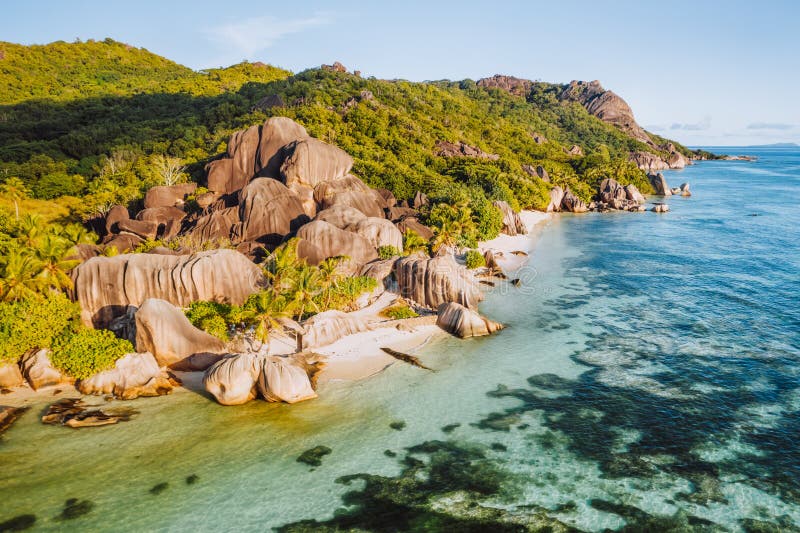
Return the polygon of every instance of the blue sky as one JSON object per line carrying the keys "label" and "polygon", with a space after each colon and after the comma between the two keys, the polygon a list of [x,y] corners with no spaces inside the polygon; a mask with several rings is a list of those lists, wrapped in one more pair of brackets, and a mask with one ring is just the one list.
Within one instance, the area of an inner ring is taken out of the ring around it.
{"label": "blue sky", "polygon": [[800,57],[800,1],[632,1],[460,2],[430,1],[380,2],[331,1],[159,0],[114,1],[87,0],[28,0],[4,6],[0,25],[0,39],[27,44],[109,37],[145,48],[193,68],[224,66],[244,60],[263,61],[296,71],[337,60],[369,76],[415,80],[479,78],[497,73],[554,82],[597,79],[629,101],[639,122],[648,129],[691,145],[738,145],[800,140]]}

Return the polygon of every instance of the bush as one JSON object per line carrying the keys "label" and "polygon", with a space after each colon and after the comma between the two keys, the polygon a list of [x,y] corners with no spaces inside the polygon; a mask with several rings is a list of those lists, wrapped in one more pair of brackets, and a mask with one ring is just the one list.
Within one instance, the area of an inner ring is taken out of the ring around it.
{"label": "bush", "polygon": [[43,297],[32,297],[17,302],[0,304],[0,364],[17,362],[28,350],[50,348],[54,339],[68,331],[73,331],[79,322],[80,308],[78,304],[70,301],[63,293],[51,293]]}
{"label": "bush", "polygon": [[395,247],[390,245],[383,245],[378,248],[378,254],[381,259],[390,259],[393,257],[400,256],[401,252]]}
{"label": "bush", "polygon": [[230,325],[236,321],[238,308],[232,305],[206,301],[193,302],[185,312],[185,314],[191,323],[196,327],[226,342],[229,337],[228,333]]}
{"label": "bush", "polygon": [[374,278],[366,276],[346,277],[335,284],[320,292],[314,299],[320,310],[321,311],[333,309],[345,311],[349,311],[353,309],[357,300],[362,294],[373,291],[377,286],[377,282]]}
{"label": "bush", "polygon": [[417,252],[421,252],[427,255],[429,252],[429,242],[414,231],[409,229],[404,232],[403,237],[404,254],[411,254]]}
{"label": "bush", "polygon": [[105,370],[112,368],[117,360],[128,353],[134,352],[134,348],[129,341],[117,338],[110,330],[82,328],[75,332],[68,332],[57,339],[54,343],[50,359],[53,366],[70,376],[79,379],[85,379]]}
{"label": "bush", "polygon": [[467,250],[465,258],[466,267],[469,269],[473,269],[485,266],[486,264],[484,256],[477,250]]}
{"label": "bush", "polygon": [[394,305],[383,310],[381,314],[386,317],[395,320],[416,317],[420,315],[417,313],[406,304],[403,303]]}

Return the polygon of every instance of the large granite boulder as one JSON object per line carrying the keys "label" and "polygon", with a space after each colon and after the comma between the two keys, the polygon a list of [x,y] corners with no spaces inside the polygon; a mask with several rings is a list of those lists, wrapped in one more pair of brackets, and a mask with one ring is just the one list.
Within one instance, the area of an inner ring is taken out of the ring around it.
{"label": "large granite boulder", "polygon": [[158,234],[158,224],[149,221],[129,220],[121,220],[116,224],[120,232],[134,235],[142,239],[155,239]]}
{"label": "large granite boulder", "polygon": [[363,237],[376,249],[382,246],[391,246],[397,249],[399,252],[403,252],[403,236],[399,229],[390,221],[384,218],[367,217],[347,227],[346,229]]}
{"label": "large granite boulder", "polygon": [[364,264],[378,257],[375,247],[365,238],[360,235],[340,229],[330,223],[319,220],[315,220],[301,227],[296,236],[317,248],[318,254],[306,256],[305,244],[303,250],[298,245],[298,256],[305,259],[311,264],[317,264],[319,259],[323,260],[331,257],[346,256],[357,263]]}
{"label": "large granite boulder", "polygon": [[692,194],[690,190],[690,186],[688,182],[680,185],[680,194],[681,196],[690,197]]}
{"label": "large granite boulder", "polygon": [[128,220],[130,217],[128,210],[125,206],[119,205],[114,205],[107,213],[105,217],[105,230],[106,234],[117,233],[119,230],[117,226],[118,223],[123,220]]}
{"label": "large granite boulder", "polygon": [[103,241],[103,245],[107,248],[112,248],[116,249],[118,253],[125,253],[135,249],[145,240],[140,237],[130,233],[121,233],[123,234],[111,235]]}
{"label": "large granite boulder", "polygon": [[239,218],[241,222],[233,231],[234,235],[241,241],[255,241],[269,245],[277,245],[289,234],[295,232],[304,224],[309,221],[299,197],[279,181],[269,178],[258,178],[253,180],[241,191],[239,211]]}
{"label": "large granite boulder", "polygon": [[599,201],[609,204],[613,204],[615,200],[620,200],[624,201],[627,200],[627,194],[624,187],[619,184],[615,179],[607,178],[600,183],[598,194]]}
{"label": "large granite boulder", "polygon": [[175,207],[157,207],[155,208],[145,209],[141,211],[136,215],[136,219],[141,221],[154,222],[158,227],[158,235],[160,238],[167,239],[174,237],[180,232],[183,220],[186,216],[186,212],[179,208]]}
{"label": "large granite boulder", "polygon": [[330,223],[340,229],[345,229],[356,224],[361,221],[367,218],[362,212],[357,209],[341,204],[335,204],[330,207],[320,211],[316,215],[314,220],[319,220]]}
{"label": "large granite boulder", "polygon": [[89,378],[79,381],[77,385],[78,390],[83,394],[106,395],[110,394],[119,399],[128,400],[140,397],[158,396],[170,393],[173,387],[169,378],[161,369],[151,353],[130,353],[117,360],[113,369],[100,372]]}
{"label": "large granite boulder", "polygon": [[18,364],[15,362],[0,365],[0,389],[5,388],[13,388],[21,386],[26,382],[21,372]]}
{"label": "large granite boulder", "polygon": [[72,383],[73,379],[64,374],[53,366],[49,358],[49,350],[45,349],[28,352],[22,359],[20,364],[22,374],[33,389],[37,390],[44,387]]}
{"label": "large granite boulder", "polygon": [[502,233],[512,236],[514,236],[526,233],[526,228],[518,213],[514,211],[508,203],[504,201],[494,201],[493,204],[501,212],[503,222]]}
{"label": "large granite boulder", "polygon": [[456,143],[443,140],[437,140],[435,143],[434,153],[438,156],[443,157],[471,157],[490,160],[494,161],[499,159],[499,155],[485,152],[479,148],[467,144],[462,141],[454,142]]}
{"label": "large granite boulder", "polygon": [[559,186],[554,186],[549,192],[550,201],[546,209],[547,212],[557,212],[561,211],[564,194],[564,190]]}
{"label": "large granite boulder", "polygon": [[260,142],[260,126],[252,126],[248,129],[235,132],[231,137],[228,143],[227,157],[219,160],[213,161],[206,166],[208,187],[211,192],[222,194],[232,193],[243,188],[256,172],[256,159]]}
{"label": "large granite boulder", "polygon": [[285,158],[284,147],[296,141],[308,139],[309,135],[304,127],[290,119],[285,117],[272,117],[265,121],[261,131],[258,154],[258,176],[269,177],[277,179],[281,177],[281,167]]}
{"label": "large granite boulder", "polygon": [[261,369],[257,383],[258,391],[267,402],[278,402],[295,403],[317,397],[305,367],[292,357],[267,356],[260,359]]}
{"label": "large granite boulder", "polygon": [[658,155],[648,152],[639,151],[630,153],[629,160],[636,164],[639,168],[648,172],[653,172],[661,170],[665,170],[670,168],[669,164]]}
{"label": "large granite boulder", "polygon": [[222,239],[231,239],[234,235],[234,229],[240,222],[239,213],[241,208],[237,207],[231,207],[213,211],[210,213],[199,217],[191,228],[188,233],[194,239],[200,242],[207,242]]}
{"label": "large granite boulder", "polygon": [[637,204],[645,204],[646,200],[644,196],[638,189],[634,184],[629,184],[624,187],[626,199]]}
{"label": "large granite boulder", "polygon": [[261,358],[255,354],[246,353],[228,355],[210,367],[205,373],[203,379],[203,384],[206,390],[222,405],[238,405],[246,403],[257,396],[257,383],[261,370]]}
{"label": "large granite boulder", "polygon": [[567,188],[564,193],[562,201],[561,208],[564,211],[576,213],[588,212],[588,206]]}
{"label": "large granite boulder", "polygon": [[504,327],[500,324],[483,317],[475,311],[454,302],[448,302],[440,305],[438,309],[437,324],[440,328],[458,337],[463,338],[488,335]]}
{"label": "large granite boulder", "polygon": [[443,255],[435,258],[428,258],[417,256],[409,256],[398,260],[395,264],[395,274],[398,285],[398,291],[401,296],[414,301],[424,306],[435,309],[443,303],[456,302],[470,308],[475,308],[482,297],[479,287],[473,276],[462,266],[457,263],[452,255]]}
{"label": "large granite boulder", "polygon": [[[165,300],[151,298],[144,301],[135,314],[135,344],[137,352],[150,352],[160,366],[170,366],[182,364],[187,358],[199,354],[211,354],[218,355],[226,352],[224,343],[219,339],[193,326],[181,310]],[[214,361],[213,357],[204,358],[209,367]]]}
{"label": "large granite boulder", "polygon": [[169,207],[179,205],[183,205],[185,199],[196,191],[197,187],[197,183],[185,183],[168,186],[156,186],[149,189],[145,195],[144,204],[144,208]]}
{"label": "large granite boulder", "polygon": [[320,209],[326,209],[335,205],[342,205],[354,208],[360,211],[366,216],[371,217],[384,218],[384,212],[382,207],[383,199],[375,190],[370,188],[355,176],[349,175],[341,178],[321,183],[314,188],[314,199]]}
{"label": "large granite boulder", "polygon": [[659,172],[660,173],[654,174],[648,174],[648,178],[655,191],[655,195],[666,196],[671,196],[672,194],[671,190],[663,174]]}
{"label": "large granite boulder", "polygon": [[322,347],[331,344],[348,335],[370,330],[368,322],[361,316],[355,313],[347,313],[336,310],[330,310],[314,315],[303,323],[304,331],[298,339],[298,349],[302,350]]}
{"label": "large granite boulder", "polygon": [[309,138],[291,143],[284,148],[286,155],[280,169],[282,179],[287,186],[297,183],[314,189],[318,184],[346,176],[352,168],[353,160],[351,156],[337,147],[313,138]]}
{"label": "large granite boulder", "polygon": [[394,266],[394,264],[397,258],[391,258],[389,259],[378,259],[364,265],[361,269],[359,273],[360,276],[365,276],[370,277],[381,283],[391,276]]}
{"label": "large granite boulder", "polygon": [[428,241],[433,238],[434,234],[432,229],[419,222],[418,218],[414,217],[406,217],[396,224],[398,228],[403,234],[407,231],[413,231],[419,235],[419,236]]}
{"label": "large granite boulder", "polygon": [[128,305],[140,306],[149,298],[160,298],[180,307],[184,307],[195,301],[213,301],[238,305],[243,303],[249,295],[259,290],[265,283],[262,271],[245,256],[233,250],[220,249],[188,255],[130,254],[111,257],[96,257],[84,262],[72,271],[73,287],[73,296],[81,304],[83,323],[105,328],[115,317],[124,315]]}

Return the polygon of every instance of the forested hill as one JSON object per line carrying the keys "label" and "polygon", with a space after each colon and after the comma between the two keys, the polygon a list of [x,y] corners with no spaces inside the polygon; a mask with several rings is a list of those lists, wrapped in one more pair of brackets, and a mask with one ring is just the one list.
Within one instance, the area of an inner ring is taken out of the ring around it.
{"label": "forested hill", "polygon": [[[186,172],[180,178],[204,182],[206,163],[225,151],[229,134],[279,114],[301,122],[312,135],[341,147],[355,157],[354,172],[370,185],[391,189],[398,198],[411,198],[418,189],[435,198],[475,198],[507,200],[514,208],[543,208],[551,185],[567,186],[586,200],[602,177],[614,177],[623,183],[633,182],[646,193],[650,188],[642,170],[628,160],[635,151],[667,159],[669,149],[690,157],[687,149],[648,134],[644,137],[598,107],[611,91],[598,93],[592,84],[574,86],[524,82],[522,91],[470,80],[417,83],[361,77],[336,66],[295,73],[259,63],[244,63],[227,68],[197,72],[141,49],[108,39],[101,42],[69,43],[59,42],[41,46],[23,46],[0,42],[0,182],[19,177],[29,197],[56,202],[28,201],[27,209],[46,213],[57,205],[60,218],[86,218],[116,203],[136,204],[146,189],[166,181],[165,162]],[[540,179],[536,166],[546,171],[550,181]],[[6,198],[0,209],[8,212],[10,205]]]}

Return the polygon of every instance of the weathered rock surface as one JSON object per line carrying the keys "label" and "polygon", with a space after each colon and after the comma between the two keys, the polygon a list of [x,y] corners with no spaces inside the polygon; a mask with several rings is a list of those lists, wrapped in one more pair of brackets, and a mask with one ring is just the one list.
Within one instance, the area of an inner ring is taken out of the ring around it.
{"label": "weathered rock surface", "polygon": [[158,237],[166,239],[171,238],[178,234],[181,229],[181,224],[186,215],[184,211],[176,207],[158,207],[142,210],[136,216],[137,220],[152,222],[156,223],[158,227]]}
{"label": "weathered rock surface", "polygon": [[564,194],[561,207],[563,211],[577,213],[588,212],[588,206],[567,188]]}
{"label": "weathered rock surface", "polygon": [[638,204],[644,204],[646,200],[636,186],[632,184],[627,184],[624,189],[627,199]]}
{"label": "weathered rock surface", "polygon": [[572,145],[568,150],[567,148],[566,153],[570,155],[577,156],[581,156],[583,155],[583,151],[581,147],[577,145]]}
{"label": "weathered rock surface", "polygon": [[648,174],[648,178],[655,191],[655,195],[668,196],[673,195],[666,180],[662,173],[658,173],[656,174]]}
{"label": "weathered rock surface", "polygon": [[439,307],[442,303],[455,302],[470,308],[475,308],[482,297],[479,287],[474,278],[465,268],[457,263],[452,255],[445,255],[433,258],[425,258],[417,256],[410,256],[402,258],[395,263],[395,274],[398,284],[398,291],[401,296],[414,301],[424,306],[435,309]]}
{"label": "weathered rock surface", "polygon": [[449,302],[439,305],[438,310],[437,325],[442,329],[461,338],[489,335],[494,332],[503,328],[501,324],[490,320],[483,317],[475,311],[454,302]]}
{"label": "weathered rock surface", "polygon": [[0,388],[13,388],[21,386],[26,382],[17,363],[8,363],[6,364],[0,365]]}
{"label": "weathered rock surface", "polygon": [[238,305],[265,283],[260,268],[243,255],[233,250],[221,249],[182,256],[148,254],[135,254],[93,258],[76,267],[72,272],[74,297],[81,305],[83,323],[103,327],[116,317],[124,314],[128,305],[140,306],[147,298],[158,298],[166,300],[176,306],[184,307],[195,301],[213,301]]}
{"label": "weathered rock surface", "polygon": [[201,242],[206,242],[221,239],[231,239],[234,235],[233,229],[240,223],[239,212],[239,207],[230,207],[213,211],[206,215],[199,217],[189,231],[189,235],[193,238]]}
{"label": "weathered rock surface", "polygon": [[320,183],[344,177],[350,172],[354,161],[351,156],[336,146],[330,145],[314,138],[307,139],[293,142],[285,147],[286,156],[280,168],[281,177],[286,185],[290,186],[295,183],[314,188]]}
{"label": "weathered rock surface", "polygon": [[599,188],[598,197],[600,201],[610,204],[617,200],[627,200],[627,194],[625,188],[622,186],[614,179],[607,178],[601,181]]}
{"label": "weathered rock surface", "polygon": [[371,217],[367,217],[347,227],[347,230],[355,233],[363,237],[376,249],[382,246],[391,246],[397,249],[399,252],[403,252],[403,236],[399,229],[390,221],[384,218]]}
{"label": "weathered rock surface", "polygon": [[370,188],[355,176],[350,175],[321,183],[314,188],[314,201],[318,204],[319,208],[324,210],[336,205],[351,207],[358,210],[368,217],[384,218],[384,212],[382,206],[384,199],[374,190]]}
{"label": "weathered rock surface", "polygon": [[680,192],[681,196],[685,196],[688,197],[692,195],[690,190],[690,186],[689,183],[684,183],[680,185]]}
{"label": "weathered rock surface", "polygon": [[0,436],[24,413],[30,408],[26,407],[20,407],[0,406]]}
{"label": "weathered rock surface", "polygon": [[438,139],[435,144],[434,154],[441,157],[473,157],[481,159],[495,160],[499,160],[499,155],[487,153],[476,147],[471,146],[461,141],[455,143]]}
{"label": "weathered rock surface", "polygon": [[260,136],[258,165],[256,171],[258,176],[280,179],[281,166],[285,158],[284,147],[294,142],[310,138],[304,127],[289,118],[283,117],[272,117],[266,121],[262,127]]}
{"label": "weathered rock surface", "polygon": [[341,204],[336,204],[318,212],[314,219],[330,223],[340,229],[345,229],[350,226],[354,225],[367,218],[362,212],[357,209]]}
{"label": "weathered rock surface", "polygon": [[660,157],[658,155],[648,152],[638,151],[630,153],[629,160],[636,164],[639,168],[648,172],[652,172],[669,169],[670,165]]}
{"label": "weathered rock surface", "polygon": [[306,256],[305,245],[303,249],[298,245],[298,256],[307,260],[311,264],[315,264],[315,260],[339,256],[347,256],[352,260],[358,263],[363,264],[377,258],[377,252],[370,242],[362,236],[338,228],[330,223],[319,220],[315,220],[301,227],[296,235],[315,247],[319,255],[316,257]]}
{"label": "weathered rock surface", "polygon": [[395,262],[398,258],[392,258],[388,259],[378,259],[370,262],[363,266],[358,275],[371,277],[379,282],[384,282],[392,273]]}
{"label": "weathered rock surface", "polygon": [[145,195],[144,204],[144,208],[169,207],[183,204],[187,196],[191,195],[197,190],[197,183],[186,183],[184,184],[178,184],[170,186],[156,186],[149,189]]}
{"label": "weathered rock surface", "polygon": [[348,335],[370,330],[369,324],[360,315],[336,310],[330,310],[314,315],[303,323],[304,332],[298,339],[298,349],[304,350],[326,346]]}
{"label": "weathered rock surface", "polygon": [[549,192],[550,201],[546,209],[547,212],[560,212],[564,196],[564,190],[559,186],[554,186]]}
{"label": "weathered rock surface", "polygon": [[117,225],[120,220],[128,220],[130,217],[128,210],[125,206],[119,205],[115,205],[107,212],[105,219],[105,228],[106,234],[116,233],[119,231]]}
{"label": "weathered rock surface", "polygon": [[543,182],[549,183],[550,179],[549,175],[543,166],[539,165],[535,167],[534,166],[525,164],[526,165],[522,165],[522,170],[532,177],[536,177],[540,178]]}
{"label": "weathered rock surface", "polygon": [[31,387],[35,390],[45,387],[69,383],[73,381],[70,377],[63,374],[53,366],[49,358],[49,350],[42,349],[37,351],[28,353],[21,359],[21,372]]}
{"label": "weathered rock surface", "polygon": [[317,397],[306,369],[292,357],[268,356],[261,358],[261,370],[257,384],[259,393],[267,402],[278,402],[295,403]]}
{"label": "weathered rock surface", "polygon": [[669,206],[666,204],[662,204],[658,203],[653,206],[652,211],[658,213],[664,213],[669,211]]}
{"label": "weathered rock surface", "polygon": [[206,390],[213,395],[221,405],[238,405],[246,403],[257,396],[257,381],[261,371],[259,355],[251,354],[234,354],[227,356],[209,368],[205,373],[203,379],[203,384]]}
{"label": "weathered rock surface", "polygon": [[[181,363],[186,359],[197,354],[219,355],[225,353],[225,344],[219,339],[193,326],[181,310],[165,300],[151,298],[144,301],[135,315],[136,332],[135,343],[137,352],[150,352],[160,366],[173,366]],[[213,357],[203,358],[209,367],[214,361]],[[200,357],[193,360],[200,361]]]}
{"label": "weathered rock surface", "polygon": [[145,240],[140,237],[130,233],[123,233],[110,236],[111,237],[104,241],[105,248],[115,248],[120,253],[124,253],[133,250]]}
{"label": "weathered rock surface", "polygon": [[239,210],[239,218],[241,223],[233,229],[233,233],[239,241],[255,241],[269,245],[277,245],[290,233],[296,232],[302,225],[309,221],[299,197],[279,181],[269,178],[258,178],[253,180],[242,189]]}
{"label": "weathered rock surface", "polygon": [[158,226],[155,222],[134,220],[127,219],[129,220],[122,220],[117,223],[117,227],[120,232],[126,232],[134,235],[142,239],[155,239],[158,234]]}
{"label": "weathered rock surface", "polygon": [[87,427],[97,427],[128,421],[137,413],[134,409],[116,408],[103,411],[96,409],[88,409],[86,404],[79,398],[66,398],[51,404],[41,418],[42,423],[52,425],[62,425],[77,429]]}
{"label": "weathered rock surface", "polygon": [[415,217],[410,217],[402,219],[397,225],[398,229],[403,233],[410,230],[416,233],[425,240],[429,240],[433,238],[434,234],[432,229],[424,225]]}
{"label": "weathered rock surface", "polygon": [[514,236],[526,233],[526,228],[518,213],[514,211],[508,203],[504,201],[494,201],[493,205],[500,210],[502,217],[502,224],[503,222],[502,232],[510,236]]}
{"label": "weathered rock surface", "polygon": [[534,83],[530,80],[522,79],[511,76],[497,74],[491,77],[477,80],[477,86],[488,89],[500,89],[514,95],[524,97],[526,97]]}
{"label": "weathered rock surface", "polygon": [[78,390],[83,394],[107,395],[111,394],[117,398],[127,400],[133,399],[143,396],[158,396],[170,393],[173,387],[168,377],[161,369],[151,353],[130,353],[117,360],[114,368],[96,374],[88,379],[80,380],[77,385]]}

